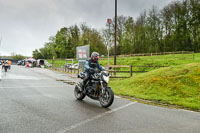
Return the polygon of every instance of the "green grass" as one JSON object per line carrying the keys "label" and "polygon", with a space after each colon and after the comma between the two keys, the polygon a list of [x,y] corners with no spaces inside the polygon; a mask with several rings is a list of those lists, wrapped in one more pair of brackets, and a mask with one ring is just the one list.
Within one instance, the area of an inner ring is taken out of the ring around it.
{"label": "green grass", "polygon": [[[64,59],[57,59],[52,62],[52,60],[47,60],[51,65],[52,63],[54,67],[63,68],[66,63],[72,63],[69,61],[66,62]],[[78,61],[74,60],[74,63],[78,63]]]}
{"label": "green grass", "polygon": [[155,70],[146,73],[140,74],[128,79],[117,79],[111,80],[110,85],[113,89],[115,94],[132,97],[150,100],[155,101],[162,103],[173,104],[177,105],[194,110],[199,110],[200,112],[200,63],[189,63],[191,64],[179,65],[174,67],[162,68]]}
{"label": "green grass", "polygon": [[[118,57],[117,60],[117,65],[124,65],[141,66],[174,66],[182,64],[194,63],[195,62],[200,62],[200,53],[196,53],[195,56],[194,61],[192,57],[193,57],[192,54],[185,54],[184,56],[180,54],[173,55],[169,55],[153,56],[149,56],[131,57]],[[134,68],[134,70],[143,71],[147,70],[145,71],[153,70],[153,68]],[[105,60],[101,60],[100,63],[101,64],[104,66],[108,65],[107,64],[107,59],[103,59]],[[114,61],[114,59],[112,58],[110,58],[109,64],[113,65]]]}
{"label": "green grass", "polygon": [[[174,66],[178,65],[191,63],[200,62],[200,53],[195,53],[194,60],[193,59],[192,60],[193,56],[192,54],[187,54],[183,55],[179,54],[171,55],[151,56],[130,57],[117,57],[117,65],[124,65],[141,66],[151,66],[155,65],[160,66]],[[58,60],[55,60],[53,64],[54,64],[55,67],[63,67],[66,62],[67,61],[60,59],[56,59]],[[107,58],[101,58],[101,60],[99,61],[102,66],[106,67],[108,63],[107,60]],[[149,71],[154,69],[152,68],[136,68],[135,66],[134,70],[139,71]],[[112,57],[110,57],[109,65],[113,65],[114,61],[114,58]],[[48,60],[48,62],[52,64],[52,60]],[[76,63],[79,61],[74,60],[74,63]]]}

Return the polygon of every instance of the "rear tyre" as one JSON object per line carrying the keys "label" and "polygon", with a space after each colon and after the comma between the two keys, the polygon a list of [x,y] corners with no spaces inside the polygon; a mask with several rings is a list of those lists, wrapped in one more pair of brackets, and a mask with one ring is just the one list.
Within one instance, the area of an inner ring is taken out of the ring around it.
{"label": "rear tyre", "polygon": [[111,88],[107,88],[105,91],[105,94],[104,95],[102,94],[99,99],[101,106],[106,108],[112,105],[112,104],[114,100],[114,94]]}
{"label": "rear tyre", "polygon": [[80,90],[78,85],[76,85],[74,90],[74,94],[77,100],[83,100],[84,99],[86,95]]}

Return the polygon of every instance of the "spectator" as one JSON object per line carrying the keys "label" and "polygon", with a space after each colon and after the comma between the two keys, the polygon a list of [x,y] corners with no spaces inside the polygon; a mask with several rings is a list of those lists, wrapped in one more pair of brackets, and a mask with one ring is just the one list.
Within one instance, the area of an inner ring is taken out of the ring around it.
{"label": "spectator", "polygon": [[12,61],[10,59],[8,62],[9,68],[10,71],[11,67]]}

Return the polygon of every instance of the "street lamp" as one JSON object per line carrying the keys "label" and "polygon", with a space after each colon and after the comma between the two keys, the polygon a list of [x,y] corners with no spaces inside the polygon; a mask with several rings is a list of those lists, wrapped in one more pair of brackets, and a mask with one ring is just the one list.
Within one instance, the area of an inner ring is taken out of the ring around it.
{"label": "street lamp", "polygon": [[110,45],[111,41],[111,37],[110,28],[110,24],[112,23],[112,19],[108,18],[110,19],[107,19],[107,23],[109,24],[109,29],[108,33],[109,31],[108,36],[108,42],[107,43],[109,44],[107,44],[108,58],[108,71],[109,69],[109,53],[110,47],[111,43]]}

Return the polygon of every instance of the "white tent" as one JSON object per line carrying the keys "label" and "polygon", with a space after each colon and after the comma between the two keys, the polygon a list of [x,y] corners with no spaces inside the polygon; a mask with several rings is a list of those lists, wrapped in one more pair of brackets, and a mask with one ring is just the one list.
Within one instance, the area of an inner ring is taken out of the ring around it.
{"label": "white tent", "polygon": [[33,62],[37,61],[35,59],[31,57],[32,58],[27,59],[27,61]]}

